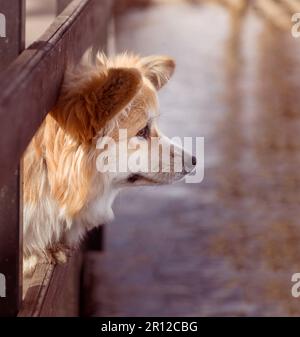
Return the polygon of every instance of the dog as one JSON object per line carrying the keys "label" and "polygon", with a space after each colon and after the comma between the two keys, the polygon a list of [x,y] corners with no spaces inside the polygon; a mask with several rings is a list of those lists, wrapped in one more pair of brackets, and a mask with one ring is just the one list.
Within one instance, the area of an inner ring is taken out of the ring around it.
{"label": "dog", "polygon": [[[24,232],[23,265],[25,274],[31,274],[38,263],[62,263],[67,260],[68,252],[78,246],[87,231],[101,224],[110,222],[113,218],[112,204],[119,191],[126,186],[169,184],[180,180],[195,168],[195,158],[188,153],[184,153],[182,148],[171,143],[169,138],[162,134],[158,128],[156,120],[158,116],[158,99],[157,92],[170,80],[175,68],[175,63],[171,58],[164,56],[154,56],[142,57],[125,53],[108,59],[104,54],[99,54],[95,63],[70,68],[66,72],[60,95],[56,105],[48,114],[30,143],[24,155]],[[108,157],[119,158],[122,153],[101,148],[101,144],[106,137],[125,148],[131,155],[137,151],[129,147],[129,139],[151,147],[150,139],[156,138],[163,144],[171,146],[171,161],[164,160],[158,155],[154,161],[154,170],[148,172],[125,170],[126,171],[102,172],[96,168],[107,159],[100,157],[105,151]],[[174,170],[174,164],[182,160],[183,154],[186,159],[180,173]],[[125,130],[128,136],[126,140],[120,138],[118,130]]]}

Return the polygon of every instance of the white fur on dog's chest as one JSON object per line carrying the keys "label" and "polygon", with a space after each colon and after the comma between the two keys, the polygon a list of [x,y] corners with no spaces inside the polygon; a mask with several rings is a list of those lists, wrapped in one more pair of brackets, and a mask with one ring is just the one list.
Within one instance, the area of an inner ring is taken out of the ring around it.
{"label": "white fur on dog's chest", "polygon": [[89,202],[86,208],[83,209],[75,219],[75,223],[81,223],[81,225],[86,227],[86,228],[90,229],[100,224],[112,221],[114,216],[112,209],[112,205],[115,198],[119,190],[111,190],[106,192],[102,195],[96,197]]}
{"label": "white fur on dog's chest", "polygon": [[70,229],[66,234],[66,240],[69,245],[73,246],[77,244],[80,240],[86,233],[86,231],[103,224],[111,222],[114,218],[114,214],[112,208],[113,202],[119,191],[118,189],[109,189],[102,194],[104,195],[98,195],[94,198],[90,200],[86,207],[76,216]]}

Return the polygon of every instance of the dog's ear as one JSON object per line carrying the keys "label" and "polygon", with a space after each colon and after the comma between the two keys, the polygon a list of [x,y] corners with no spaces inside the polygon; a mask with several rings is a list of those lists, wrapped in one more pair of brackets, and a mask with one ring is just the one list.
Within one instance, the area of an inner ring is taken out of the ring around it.
{"label": "dog's ear", "polygon": [[160,56],[152,55],[154,56],[145,57],[141,59],[142,71],[144,75],[148,78],[155,87],[158,90],[164,86],[168,81],[171,77],[175,69],[175,61],[169,57],[165,56]]}
{"label": "dog's ear", "polygon": [[138,92],[142,85],[142,77],[140,72],[134,68],[111,68],[104,74],[92,76],[89,80],[77,85],[74,82],[68,90],[68,85],[64,88],[56,106],[51,112],[51,114],[63,129],[81,142],[90,142],[106,124],[127,106],[132,100]]}

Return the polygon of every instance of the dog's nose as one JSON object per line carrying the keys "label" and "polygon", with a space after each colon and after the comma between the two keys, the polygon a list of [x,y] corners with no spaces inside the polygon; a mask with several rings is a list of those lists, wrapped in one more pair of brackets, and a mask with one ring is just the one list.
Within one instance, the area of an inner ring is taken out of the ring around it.
{"label": "dog's nose", "polygon": [[195,156],[192,156],[192,165],[195,166],[196,166],[197,162],[197,160]]}

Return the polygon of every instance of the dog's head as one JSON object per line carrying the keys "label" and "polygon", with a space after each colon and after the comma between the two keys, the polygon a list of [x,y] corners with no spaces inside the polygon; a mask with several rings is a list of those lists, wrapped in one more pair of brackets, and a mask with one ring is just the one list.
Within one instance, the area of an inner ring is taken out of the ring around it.
{"label": "dog's head", "polygon": [[96,158],[95,169],[100,174],[105,174],[110,182],[117,188],[130,185],[146,185],[170,183],[179,180],[192,171],[196,163],[194,157],[184,152],[182,148],[174,144],[164,135],[159,131],[157,123],[158,111],[157,92],[170,80],[175,68],[175,63],[171,58],[164,56],[153,56],[142,58],[132,55],[124,54],[108,59],[103,55],[99,55],[96,65],[78,69],[67,74],[62,93],[56,108],[52,111],[52,115],[60,125],[71,137],[94,153]]}

